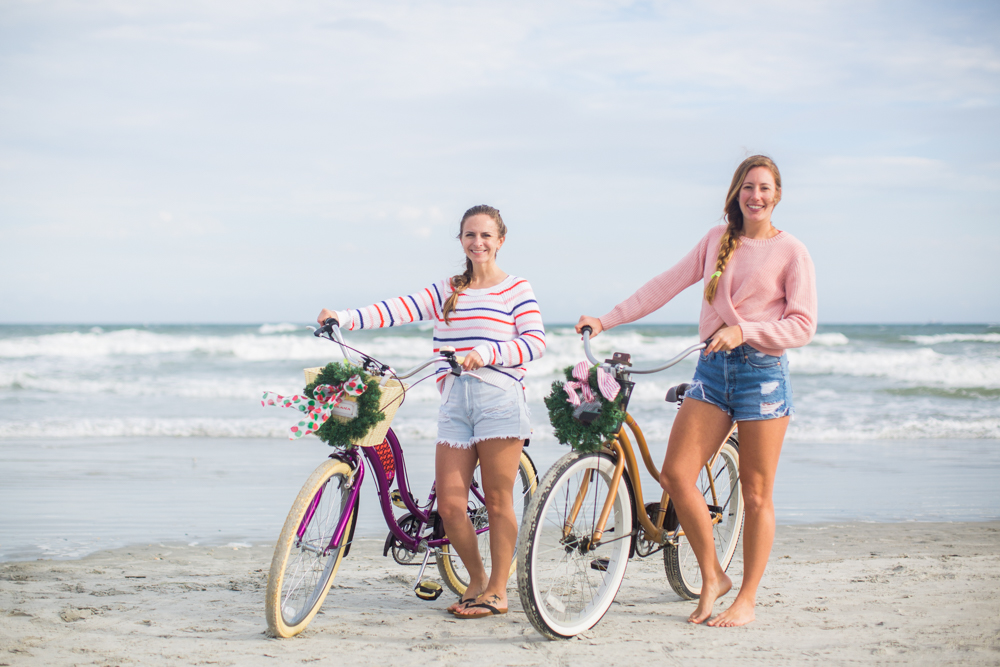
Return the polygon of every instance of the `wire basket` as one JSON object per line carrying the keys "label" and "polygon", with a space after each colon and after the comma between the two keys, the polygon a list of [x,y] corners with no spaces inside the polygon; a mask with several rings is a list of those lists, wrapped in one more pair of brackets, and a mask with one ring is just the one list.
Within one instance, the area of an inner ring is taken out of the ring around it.
{"label": "wire basket", "polygon": [[[394,379],[387,379],[384,384],[380,384],[381,395],[378,409],[384,413],[385,418],[373,426],[366,436],[352,444],[363,447],[375,447],[383,442],[390,427],[396,412],[402,402],[403,395],[407,386]],[[307,385],[315,382],[323,367],[304,369],[304,374]],[[333,415],[331,418],[347,422],[350,418]]]}

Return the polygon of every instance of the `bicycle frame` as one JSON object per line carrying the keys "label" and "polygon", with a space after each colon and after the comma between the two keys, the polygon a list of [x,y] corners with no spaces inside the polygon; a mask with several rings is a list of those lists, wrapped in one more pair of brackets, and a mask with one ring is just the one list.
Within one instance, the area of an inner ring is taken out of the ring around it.
{"label": "bicycle frame", "polygon": [[[650,519],[646,510],[638,464],[626,427],[635,438],[647,470],[655,478],[659,478],[660,470],[655,465],[650,454],[648,445],[641,429],[632,416],[626,412],[625,420],[615,438],[605,445],[604,451],[615,459],[615,468],[604,505],[591,537],[592,543],[599,545],[626,467],[634,491],[633,504],[633,514],[644,532],[643,539],[661,545],[668,543],[675,544],[677,539],[684,534],[680,525],[668,534],[662,527],[670,499],[667,491],[663,492],[655,523]],[[724,445],[737,427],[735,421],[705,466],[713,499],[718,499],[711,470]],[[589,485],[585,477],[571,511],[566,520],[566,526],[572,526],[576,519]],[[652,373],[670,367],[691,352],[706,345],[701,344],[689,348],[663,366],[657,368],[630,371],[638,373]],[[591,353],[589,343],[589,330],[585,327],[584,334],[585,353],[592,363],[598,363]],[[722,518],[713,512],[712,523],[717,524]],[[627,371],[623,376],[627,383],[629,379]],[[620,358],[616,352],[615,361]]]}
{"label": "bicycle frame", "polygon": [[[447,537],[426,539],[420,536],[425,527],[432,525],[432,514],[436,499],[436,491],[433,485],[425,508],[420,506],[414,501],[409,487],[402,448],[394,432],[390,427],[383,445],[389,445],[394,466],[392,474],[387,471],[382,459],[375,447],[355,447],[343,452],[338,452],[330,456],[346,462],[355,472],[352,480],[348,502],[352,508],[358,501],[358,495],[366,474],[365,459],[374,476],[381,508],[387,527],[404,549],[415,552],[428,548],[437,548],[451,543]],[[401,529],[392,509],[393,505],[390,492],[394,478],[397,483],[404,506],[419,523],[415,535],[409,535]],[[347,524],[354,512],[344,512],[327,549],[332,550],[342,546]],[[307,513],[299,530],[300,539],[322,495],[320,492]],[[481,504],[486,502],[481,489],[474,485],[469,490]],[[486,532],[489,528],[478,528],[476,534]],[[357,453],[360,449],[364,459]]]}
{"label": "bicycle frame", "polygon": [[[605,502],[591,539],[594,544],[600,543],[606,523],[611,512],[623,473],[626,468],[634,491],[634,514],[644,532],[644,539],[662,545],[668,542],[674,543],[677,538],[685,534],[680,526],[668,534],[662,527],[670,497],[665,490],[662,496],[656,522],[651,521],[646,511],[638,465],[631,443],[625,429],[626,424],[635,437],[647,469],[657,479],[660,473],[653,463],[643,433],[631,415],[626,413],[626,420],[618,434],[606,447],[605,451],[614,457],[616,464]],[[723,446],[736,428],[734,423],[714,454],[705,465],[708,475],[713,498],[717,496],[711,470]],[[569,527],[574,523],[589,485],[585,479],[579,491],[572,510],[565,522]],[[721,517],[713,515],[712,524],[718,523]]]}

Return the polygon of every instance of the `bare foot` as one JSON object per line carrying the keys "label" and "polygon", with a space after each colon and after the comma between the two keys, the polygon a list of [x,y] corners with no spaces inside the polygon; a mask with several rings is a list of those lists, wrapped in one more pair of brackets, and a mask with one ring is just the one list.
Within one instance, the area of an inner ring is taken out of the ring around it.
{"label": "bare foot", "polygon": [[[492,594],[486,591],[476,599],[479,604],[486,604],[495,609],[500,613],[506,613],[508,606],[506,595],[501,596],[496,594]],[[453,614],[460,617],[469,616],[484,616],[483,607],[460,606]],[[487,612],[492,613],[488,609]]]}
{"label": "bare foot", "polygon": [[698,605],[694,613],[689,616],[688,622],[696,624],[699,624],[707,620],[711,615],[714,603],[718,598],[729,592],[732,587],[732,580],[723,572],[718,582],[714,585],[703,581],[701,592]]}
{"label": "bare foot", "polygon": [[708,626],[719,627],[735,627],[747,624],[755,620],[755,605],[754,601],[746,601],[738,596],[732,605],[713,619],[708,622]]}

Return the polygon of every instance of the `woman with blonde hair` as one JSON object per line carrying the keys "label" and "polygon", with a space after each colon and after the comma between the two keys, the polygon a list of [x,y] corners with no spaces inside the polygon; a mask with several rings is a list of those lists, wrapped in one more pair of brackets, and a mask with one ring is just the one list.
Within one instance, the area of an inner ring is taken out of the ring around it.
{"label": "woman with blonde hair", "polygon": [[[639,319],[661,307],[688,286],[705,281],[698,336],[708,344],[698,359],[696,373],[672,428],[659,481],[672,499],[679,519],[699,563],[703,583],[698,604],[688,621],[722,627],[743,625],[755,619],[756,593],[773,545],[775,524],[772,494],[778,460],[793,406],[786,349],[806,345],[815,333],[817,301],[813,263],[804,245],[790,234],[775,228],[770,218],[781,197],[781,175],[771,158],[759,155],[745,159],[734,174],[724,205],[725,224],[714,227],[685,257],[600,318],[582,316],[575,329],[591,326],[594,334]],[[743,539],[744,577],[736,599],[726,610],[711,619],[714,601],[733,588],[715,553],[710,513],[696,485],[699,472],[736,421],[738,425],[740,446],[739,469],[746,511]]]}
{"label": "woman with blonde hair", "polygon": [[[513,489],[523,446],[531,432],[523,384],[526,363],[542,356],[546,345],[544,325],[529,281],[503,273],[496,263],[496,255],[505,242],[507,230],[497,209],[483,205],[469,208],[462,218],[458,237],[466,257],[464,272],[410,295],[382,301],[368,307],[343,311],[322,310],[317,320],[322,323],[332,316],[347,330],[378,328],[420,321],[434,321],[434,352],[447,345],[465,357],[462,367],[467,372],[456,378],[444,362],[438,369],[437,381],[441,396],[435,465],[437,505],[447,536],[471,575],[465,597],[447,609],[458,618],[467,619],[507,613],[507,584],[518,531],[513,502]],[[491,573],[488,577],[482,561],[475,530],[468,515],[469,489],[477,462],[480,466],[490,529]]]}

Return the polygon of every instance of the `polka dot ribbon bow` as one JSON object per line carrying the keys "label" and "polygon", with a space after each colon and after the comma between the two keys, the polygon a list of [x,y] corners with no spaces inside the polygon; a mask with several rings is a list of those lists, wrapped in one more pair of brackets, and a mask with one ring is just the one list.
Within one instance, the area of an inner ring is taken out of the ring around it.
{"label": "polka dot ribbon bow", "polygon": [[[567,402],[575,406],[579,406],[581,401],[575,390],[579,389],[585,402],[595,402],[595,397],[589,383],[589,372],[590,366],[587,361],[581,361],[573,368],[572,375],[576,380],[565,382],[564,387],[567,394]],[[603,397],[609,401],[614,400],[620,390],[620,386],[613,376],[602,367],[597,366],[597,378],[598,386]]]}
{"label": "polka dot ribbon bow", "polygon": [[264,392],[261,402],[262,406],[293,407],[305,413],[305,417],[290,429],[289,439],[293,440],[317,431],[332,414],[332,410],[348,396],[359,397],[367,388],[360,375],[354,375],[341,385],[317,385],[314,390],[314,398],[302,395],[296,395],[288,397],[281,396],[273,392]]}

